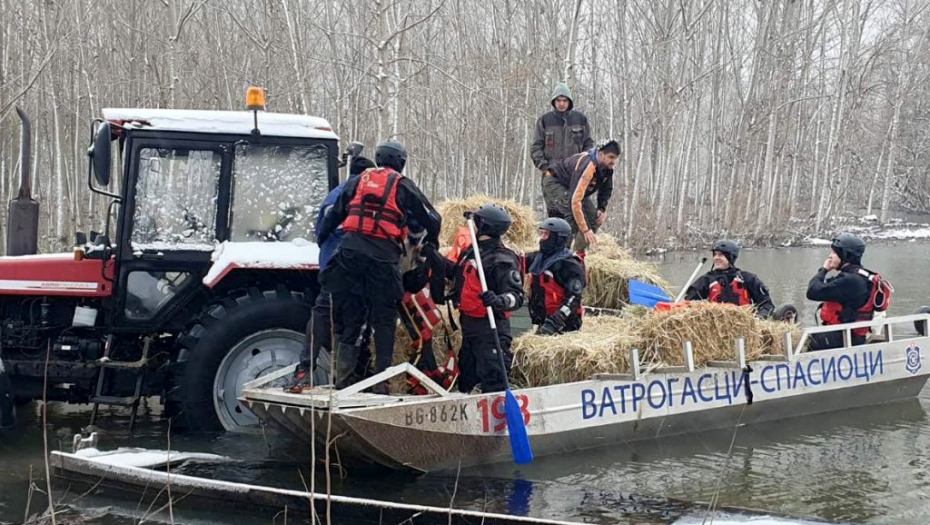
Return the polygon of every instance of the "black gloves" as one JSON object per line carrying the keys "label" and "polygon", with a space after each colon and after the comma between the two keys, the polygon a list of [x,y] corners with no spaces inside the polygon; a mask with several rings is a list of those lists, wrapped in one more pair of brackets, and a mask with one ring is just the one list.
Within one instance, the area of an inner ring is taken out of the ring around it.
{"label": "black gloves", "polygon": [[406,272],[402,275],[403,287],[406,292],[411,293],[416,293],[426,287],[429,281],[429,272],[425,265],[418,264],[416,267]]}
{"label": "black gloves", "polygon": [[486,291],[479,294],[479,297],[485,306],[491,307],[496,312],[501,312],[505,310],[506,306],[505,299],[491,291]]}
{"label": "black gloves", "polygon": [[548,316],[538,330],[538,335],[556,335],[562,332],[566,323],[566,317],[560,309],[550,316]]}

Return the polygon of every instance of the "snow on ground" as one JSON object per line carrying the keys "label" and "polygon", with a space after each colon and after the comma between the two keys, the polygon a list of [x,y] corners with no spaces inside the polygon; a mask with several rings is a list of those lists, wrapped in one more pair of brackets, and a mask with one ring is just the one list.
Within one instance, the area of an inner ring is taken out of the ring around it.
{"label": "snow on ground", "polygon": [[671,525],[701,525],[705,523],[712,523],[716,525],[815,525],[815,522],[807,521],[798,519],[782,518],[766,516],[746,516],[722,514],[715,514],[711,520],[703,516],[697,517],[686,517],[676,521]]}
{"label": "snow on ground", "polygon": [[867,233],[867,236],[871,238],[880,239],[909,240],[920,239],[930,239],[930,228],[926,227],[918,227],[916,228],[896,228]]}
{"label": "snow on ground", "polygon": [[831,241],[826,239],[813,237],[808,237],[803,240],[803,243],[813,246],[828,246],[832,244]]}
{"label": "snow on ground", "polygon": [[116,450],[103,452],[95,448],[89,448],[78,451],[75,455],[87,458],[91,458],[100,463],[117,466],[148,468],[165,464],[169,458],[172,463],[189,460],[196,460],[218,462],[233,461],[228,457],[214,454],[204,453],[170,452],[162,450],[151,450],[139,448],[121,447]]}
{"label": "snow on ground", "polygon": [[[846,225],[837,227],[836,232],[847,232],[862,237],[865,241],[878,240],[910,241],[923,240],[930,240],[930,224],[923,223],[919,224],[915,223],[893,222],[883,225],[875,224],[871,216],[865,216],[860,221],[861,225]],[[830,246],[830,240],[819,237],[810,236],[803,239],[800,243],[811,246]]]}
{"label": "snow on ground", "polygon": [[250,268],[287,269],[302,268],[318,265],[320,251],[317,245],[304,239],[296,239],[290,242],[232,242],[226,241],[216,247],[211,257],[213,264],[203,279],[204,283],[208,285],[213,282],[229,268]]}

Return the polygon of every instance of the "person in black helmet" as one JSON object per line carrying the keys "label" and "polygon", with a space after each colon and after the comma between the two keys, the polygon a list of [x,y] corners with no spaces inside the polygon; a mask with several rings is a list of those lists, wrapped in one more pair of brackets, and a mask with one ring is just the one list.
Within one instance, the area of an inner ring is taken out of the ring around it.
{"label": "person in black helmet", "polygon": [[[374,331],[375,353],[375,373],[383,371],[392,364],[397,315],[403,292],[399,261],[407,235],[408,217],[426,231],[424,243],[438,245],[441,217],[413,182],[401,174],[406,164],[407,152],[401,143],[389,139],[376,147],[376,168],[366,170],[357,178],[349,181],[332,211],[325,217],[317,235],[319,243],[323,243],[341,225],[344,236],[337,251],[321,275],[323,290],[332,294],[336,331],[339,335],[336,353],[335,387],[343,389],[353,381],[360,351],[356,343],[362,335],[363,327],[368,326]],[[371,389],[373,393],[387,394],[389,386],[384,381]]]}
{"label": "person in black helmet", "polygon": [[[453,281],[452,302],[459,309],[463,340],[459,355],[460,372],[459,387],[462,392],[493,392],[502,391],[506,388],[505,375],[509,373],[511,357],[510,350],[512,339],[509,317],[511,312],[524,304],[524,293],[519,257],[503,244],[501,238],[511,226],[512,218],[503,207],[493,204],[485,204],[473,213],[481,259],[489,291],[482,292],[475,259],[474,249],[470,246],[461,254],[456,262],[446,264],[445,276]],[[494,335],[487,318],[487,306],[492,307],[497,325],[497,332],[507,369],[502,371],[496,349]],[[439,260],[433,249],[430,258]]]}
{"label": "person in black helmet", "polygon": [[755,274],[739,269],[735,265],[740,249],[736,242],[729,240],[723,240],[716,242],[712,250],[713,258],[713,269],[695,281],[689,288],[685,296],[685,300],[706,300],[711,302],[726,303],[737,305],[752,305],[758,317],[765,319],[771,316],[774,306],[766,286]]}
{"label": "person in black helmet", "polygon": [[[855,235],[844,233],[831,240],[831,253],[809,283],[806,295],[808,300],[824,302],[820,308],[820,318],[824,325],[833,325],[871,319],[871,309],[865,314],[860,315],[861,310],[868,304],[873,287],[868,278],[869,272],[861,267],[861,259],[865,251],[865,243]],[[843,332],[811,334],[809,350],[819,350],[844,347]],[[865,343],[868,328],[854,329],[850,339],[853,345],[860,345]],[[827,277],[830,271],[839,271],[832,277]]]}
{"label": "person in black helmet", "polygon": [[572,235],[572,228],[568,222],[559,218],[548,218],[540,224],[540,234],[539,251],[526,254],[526,261],[530,282],[530,289],[528,301],[530,316],[533,324],[539,326],[537,333],[541,335],[552,335],[580,329],[582,322],[582,295],[586,283],[584,263],[579,256],[568,248]]}

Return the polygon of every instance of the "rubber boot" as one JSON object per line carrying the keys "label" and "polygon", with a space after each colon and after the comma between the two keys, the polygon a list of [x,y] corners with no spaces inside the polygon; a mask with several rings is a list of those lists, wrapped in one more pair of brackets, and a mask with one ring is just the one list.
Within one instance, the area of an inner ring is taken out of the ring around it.
{"label": "rubber boot", "polygon": [[335,377],[336,375],[335,385],[336,389],[342,389],[348,386],[354,382],[355,372],[358,362],[360,350],[356,345],[343,343],[339,343],[337,351],[335,367]]}

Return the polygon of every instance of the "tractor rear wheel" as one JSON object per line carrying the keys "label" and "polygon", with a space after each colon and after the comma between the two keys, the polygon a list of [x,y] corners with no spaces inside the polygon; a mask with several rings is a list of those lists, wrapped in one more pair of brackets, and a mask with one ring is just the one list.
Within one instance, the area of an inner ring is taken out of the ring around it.
{"label": "tractor rear wheel", "polygon": [[[182,347],[169,380],[166,411],[178,425],[193,431],[240,430],[257,425],[259,421],[238,399],[244,383],[298,362],[304,339],[304,329],[310,314],[310,307],[303,295],[282,287],[262,290],[256,287],[228,296],[206,308],[192,326],[178,341]],[[291,378],[286,377],[281,380],[282,384]]]}

